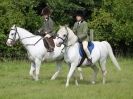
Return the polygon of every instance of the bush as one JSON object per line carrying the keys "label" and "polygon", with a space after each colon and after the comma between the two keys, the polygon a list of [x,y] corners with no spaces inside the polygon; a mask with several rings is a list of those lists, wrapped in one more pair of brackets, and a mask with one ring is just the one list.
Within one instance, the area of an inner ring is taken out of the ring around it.
{"label": "bush", "polygon": [[126,54],[126,52],[130,52],[133,47],[133,5],[132,0],[80,0],[29,0],[31,1],[23,0],[2,0],[4,1],[0,1],[0,21],[1,19],[0,26],[0,55],[6,55],[3,53],[11,53],[6,56],[14,55],[15,53],[16,57],[20,55],[21,55],[26,52],[25,51],[21,45],[18,42],[15,47],[10,48],[5,45],[10,29],[10,27],[14,24],[15,24],[28,30],[33,33],[36,30],[41,26],[43,21],[42,20],[40,15],[41,9],[47,5],[50,6],[53,10],[52,17],[55,22],[56,26],[56,30],[57,30],[59,25],[70,24],[70,26],[73,26],[74,20],[73,21],[73,16],[75,12],[77,9],[81,9],[88,12],[85,14],[87,15],[88,23],[89,28],[90,28],[94,29],[95,33],[95,40],[105,40],[109,41],[112,45],[114,49],[119,49]]}

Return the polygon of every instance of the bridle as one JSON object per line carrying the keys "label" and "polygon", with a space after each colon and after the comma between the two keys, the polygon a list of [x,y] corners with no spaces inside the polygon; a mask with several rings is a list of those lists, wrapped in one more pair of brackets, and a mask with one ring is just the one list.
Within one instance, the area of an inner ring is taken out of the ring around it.
{"label": "bridle", "polygon": [[13,41],[14,43],[15,41],[17,33],[19,37],[20,38],[19,34],[15,25],[15,29],[12,29],[9,31],[14,30],[15,32],[14,37],[12,38],[7,38]]}
{"label": "bridle", "polygon": [[[35,35],[33,36],[22,38],[20,38],[20,36],[18,32],[16,25],[15,28],[10,30],[10,31],[13,30],[15,31],[14,37],[12,38],[7,38],[11,40],[12,40],[13,43],[15,43],[16,36],[18,33],[19,39],[20,41],[24,40],[24,39],[36,37]],[[38,41],[33,44],[27,44],[24,46],[34,46],[42,39],[44,38],[40,38]]]}
{"label": "bridle", "polygon": [[66,43],[68,41],[68,37],[69,33],[66,25],[65,28],[66,32],[67,30],[67,34],[64,39],[61,37],[60,38],[57,34],[57,38],[62,40],[63,42],[60,44],[64,44],[62,45],[67,46]]}

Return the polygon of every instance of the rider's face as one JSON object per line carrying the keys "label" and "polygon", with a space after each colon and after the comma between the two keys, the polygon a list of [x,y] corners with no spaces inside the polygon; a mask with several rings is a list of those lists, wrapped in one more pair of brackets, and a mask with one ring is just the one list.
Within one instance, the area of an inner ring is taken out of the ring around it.
{"label": "rider's face", "polygon": [[43,18],[46,19],[48,18],[48,15],[43,15]]}
{"label": "rider's face", "polygon": [[79,21],[83,20],[82,19],[82,17],[80,16],[76,16],[76,20]]}

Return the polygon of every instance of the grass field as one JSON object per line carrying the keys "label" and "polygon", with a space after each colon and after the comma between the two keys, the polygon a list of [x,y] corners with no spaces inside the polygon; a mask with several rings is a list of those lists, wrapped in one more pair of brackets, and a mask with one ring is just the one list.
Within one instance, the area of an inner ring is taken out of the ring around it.
{"label": "grass field", "polygon": [[79,85],[78,87],[74,84],[74,80],[72,79],[68,88],[65,88],[65,84],[67,72],[68,72],[68,68],[66,64],[64,64],[61,72],[59,76],[56,80],[52,81],[50,79],[55,70],[55,65],[54,63],[50,63],[44,64],[41,66],[40,79],[38,82],[32,80],[29,76],[29,71],[30,67],[28,62],[24,61],[12,61],[0,62],[0,99],[133,99],[133,59],[126,58],[128,59],[119,58],[118,61],[121,65],[122,71],[117,71],[116,69],[110,61],[107,62],[107,68],[108,72],[107,77],[107,84],[103,85],[102,80],[101,71],[99,71],[98,76],[97,83],[93,86],[89,81],[92,71],[90,68],[84,68],[83,71],[84,79],[83,81],[77,80],[79,81]]}

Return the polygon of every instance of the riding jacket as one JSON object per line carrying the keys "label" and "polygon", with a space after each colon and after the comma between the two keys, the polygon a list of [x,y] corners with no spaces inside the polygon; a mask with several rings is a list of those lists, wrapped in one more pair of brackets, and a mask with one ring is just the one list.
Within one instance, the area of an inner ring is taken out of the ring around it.
{"label": "riding jacket", "polygon": [[80,42],[81,41],[85,40],[89,41],[88,32],[88,26],[86,21],[82,21],[78,22],[75,22],[73,29],[73,31],[78,37]]}
{"label": "riding jacket", "polygon": [[47,35],[48,34],[51,36],[55,35],[54,34],[53,29],[54,31],[54,22],[53,21],[49,16],[48,19],[45,19],[42,26],[39,30],[41,36],[45,36],[47,31]]}

